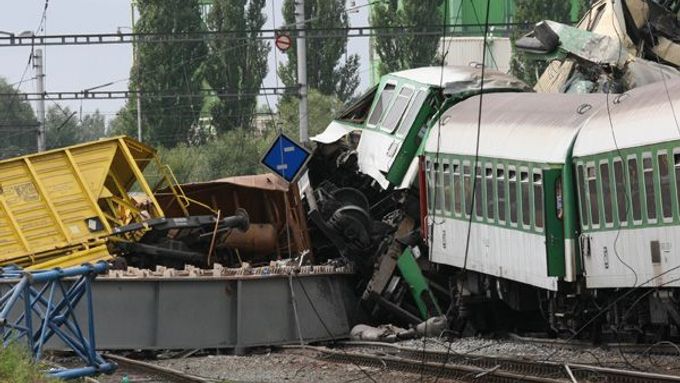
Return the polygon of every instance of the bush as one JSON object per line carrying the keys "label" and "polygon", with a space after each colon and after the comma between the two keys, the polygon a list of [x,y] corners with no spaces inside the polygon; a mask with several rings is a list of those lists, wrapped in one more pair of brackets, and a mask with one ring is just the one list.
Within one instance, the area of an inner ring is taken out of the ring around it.
{"label": "bush", "polygon": [[255,174],[264,172],[264,168],[258,164],[262,154],[269,142],[267,137],[260,137],[251,132],[238,129],[227,132],[215,140],[202,145],[190,146],[183,144],[171,149],[159,149],[160,160],[171,168],[180,183],[198,182],[238,175]]}
{"label": "bush", "polygon": [[12,345],[6,348],[0,348],[0,382],[25,383],[56,383],[58,380],[46,377],[43,372],[46,368],[38,363],[34,362],[32,358],[25,349],[15,345]]}

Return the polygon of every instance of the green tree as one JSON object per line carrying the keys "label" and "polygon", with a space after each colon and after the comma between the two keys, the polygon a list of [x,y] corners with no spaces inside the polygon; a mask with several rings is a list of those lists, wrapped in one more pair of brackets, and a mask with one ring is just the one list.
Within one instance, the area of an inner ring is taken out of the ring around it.
{"label": "green tree", "polygon": [[0,147],[0,158],[7,158],[29,153],[36,151],[38,122],[29,103],[21,99],[18,92],[2,78],[0,78],[0,93],[8,95],[0,97],[0,133],[3,137]]}
{"label": "green tree", "polygon": [[[139,44],[135,47],[138,57],[131,71],[130,91],[135,91],[139,84],[140,90],[150,92],[143,95],[141,101],[144,132],[144,139],[152,144],[170,147],[186,141],[192,126],[197,122],[203,101],[200,90],[203,88],[201,66],[208,52],[205,42],[162,42],[149,44]],[[139,19],[134,27],[136,33],[190,33],[204,30],[198,0],[138,0]],[[133,96],[129,101],[126,110],[133,117],[136,113],[136,100]],[[120,121],[125,124],[125,131],[132,132],[137,130],[131,123],[135,119],[127,118]],[[185,97],[167,97],[167,94],[177,94]],[[164,93],[166,98],[157,94]]]}
{"label": "green tree", "polygon": [[[335,96],[344,101],[352,97],[359,84],[359,59],[358,55],[347,56],[347,32],[336,37],[312,38],[305,39],[307,51],[307,83],[309,88],[318,89],[322,94]],[[309,29],[320,28],[349,28],[349,21],[344,0],[306,0],[305,5],[305,27]],[[287,52],[288,63],[280,65],[278,69],[279,75],[286,86],[295,86],[297,82],[297,51],[295,38],[293,44]],[[283,4],[283,14],[286,24],[290,26],[295,25],[294,0],[285,0]],[[346,57],[344,63],[340,63],[342,56]],[[327,34],[331,32],[321,32]],[[309,36],[314,37],[309,32]]]}
{"label": "green tree", "polygon": [[[397,36],[384,35],[374,37],[374,47],[380,61],[378,70],[381,75],[392,72],[428,65],[439,64],[437,57],[437,51],[441,35],[434,35],[405,34]],[[433,26],[440,25],[444,22],[441,11],[442,0],[387,0],[374,4],[370,17],[370,22],[373,27],[388,27],[413,26],[415,32],[431,31]]]}
{"label": "green tree", "polygon": [[82,116],[82,119],[78,117],[76,112],[71,111],[69,107],[61,107],[54,105],[48,109],[46,116],[46,137],[48,149],[59,148],[89,141],[93,141],[105,136],[105,120],[103,115],[98,111],[92,114]]}
{"label": "green tree", "polygon": [[99,112],[97,109],[94,113],[83,116],[79,123],[80,126],[79,131],[79,137],[82,142],[92,141],[104,137],[106,134],[106,123],[104,115]]}
{"label": "green tree", "polygon": [[[313,136],[322,132],[339,112],[343,109],[344,105],[337,97],[325,95],[316,90],[312,89],[309,93],[308,98],[309,135]],[[284,97],[278,106],[278,123],[284,133],[294,138],[299,137],[299,99],[294,97]]]}
{"label": "green tree", "polygon": [[47,149],[59,148],[72,145],[79,142],[79,131],[78,120],[75,112],[71,111],[68,107],[61,108],[55,105],[51,105],[47,110],[45,124]]}
{"label": "green tree", "polygon": [[161,161],[170,167],[180,183],[205,181],[230,176],[261,173],[265,170],[260,166],[258,161],[267,143],[265,139],[259,136],[251,129],[233,129],[223,134],[216,139],[203,145],[193,146],[182,144],[170,149],[160,148],[159,153]]}
{"label": "green tree", "polygon": [[[541,20],[552,20],[560,22],[569,22],[569,16],[572,10],[572,1],[566,1],[523,0],[515,0],[515,21],[521,23],[525,23],[530,26]],[[538,61],[526,59],[521,53],[514,50],[511,62],[511,71],[514,76],[533,86],[541,74],[546,68],[548,63],[544,61]],[[583,15],[588,9],[588,0],[578,0],[579,15]],[[528,32],[528,30],[518,29],[512,34],[511,39],[514,47],[514,42]]]}
{"label": "green tree", "polygon": [[205,74],[210,87],[231,95],[218,98],[211,106],[212,122],[219,134],[237,128],[249,128],[257,103],[257,93],[268,70],[267,61],[270,45],[258,37],[258,32],[263,26],[266,20],[263,10],[266,0],[215,0],[207,19],[209,30],[227,33],[236,40],[216,39],[210,42],[210,56],[206,63]]}

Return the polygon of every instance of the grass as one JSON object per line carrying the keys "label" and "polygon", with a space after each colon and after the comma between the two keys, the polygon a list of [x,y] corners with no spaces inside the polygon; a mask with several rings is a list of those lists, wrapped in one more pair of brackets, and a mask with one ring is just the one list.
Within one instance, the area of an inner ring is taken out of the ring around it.
{"label": "grass", "polygon": [[26,349],[13,345],[6,348],[0,348],[0,383],[56,383],[58,380],[46,377],[43,372],[46,368],[40,364],[33,361]]}

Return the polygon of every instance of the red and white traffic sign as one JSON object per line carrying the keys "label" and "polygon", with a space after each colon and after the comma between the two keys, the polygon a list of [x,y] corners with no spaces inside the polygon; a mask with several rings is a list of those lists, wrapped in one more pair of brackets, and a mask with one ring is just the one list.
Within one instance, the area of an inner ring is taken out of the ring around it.
{"label": "red and white traffic sign", "polygon": [[292,44],[292,40],[290,36],[286,34],[281,34],[276,37],[275,42],[276,47],[283,52],[290,48]]}

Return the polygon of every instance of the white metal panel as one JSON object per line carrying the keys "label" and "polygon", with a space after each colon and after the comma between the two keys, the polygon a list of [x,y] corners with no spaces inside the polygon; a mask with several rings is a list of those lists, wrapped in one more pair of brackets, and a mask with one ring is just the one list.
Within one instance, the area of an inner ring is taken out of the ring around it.
{"label": "white metal panel", "polygon": [[[670,287],[680,287],[680,226],[664,226],[633,229],[589,233],[591,250],[590,255],[582,256],[586,273],[587,288],[615,288],[632,287],[638,285],[649,287],[661,286]],[[651,249],[651,241],[659,241],[660,251],[660,262],[656,263],[652,262]]]}
{"label": "white metal panel", "polygon": [[609,112],[606,107],[599,110],[588,123],[584,125],[574,146],[574,156],[578,157],[607,152],[620,149],[646,145],[680,139],[680,128],[677,124],[676,118],[680,122],[680,79],[674,79],[655,83],[631,90],[623,95],[609,95]]}
{"label": "white metal panel", "polygon": [[[557,278],[547,276],[547,258],[544,235],[520,231],[502,227],[482,224],[473,222],[470,231],[470,237],[467,264],[467,269],[535,286],[553,291],[557,290]],[[463,267],[465,260],[465,252],[468,224],[467,220],[459,220],[437,217],[432,226],[430,244],[432,251],[430,258],[432,262],[450,265],[457,267]]]}
{"label": "white metal panel", "polygon": [[[458,83],[478,87],[476,81],[480,80],[481,74],[481,68],[475,68],[467,65],[463,66],[448,66],[435,66],[416,68],[392,73],[388,76],[402,78],[417,82],[426,85],[441,88]],[[525,89],[527,86],[515,78],[503,72],[492,70],[485,70],[485,85],[487,89],[496,88],[510,88]]]}
{"label": "white metal panel", "polygon": [[387,154],[390,147],[397,140],[395,137],[369,129],[363,129],[357,149],[358,159],[358,164],[360,171],[372,177],[385,189],[390,185],[382,172],[387,172],[390,157]]}
{"label": "white metal panel", "polygon": [[[439,52],[447,52],[446,56],[444,60],[446,65],[451,66],[468,66],[474,63],[481,63],[483,59],[484,38],[479,36],[471,36],[467,37],[448,37],[441,40],[440,45]],[[512,54],[512,47],[510,39],[505,37],[491,37],[487,41],[486,67],[504,73],[509,73]]]}
{"label": "white metal panel", "polygon": [[[540,94],[532,93],[495,93],[483,95],[479,145],[479,155],[484,157],[501,158],[559,164],[564,162],[569,149],[580,128],[604,101],[605,95]],[[454,106],[444,113],[441,119],[441,136],[438,123],[431,129],[426,145],[426,151],[467,155],[475,155],[477,138],[480,96],[474,96]]]}

